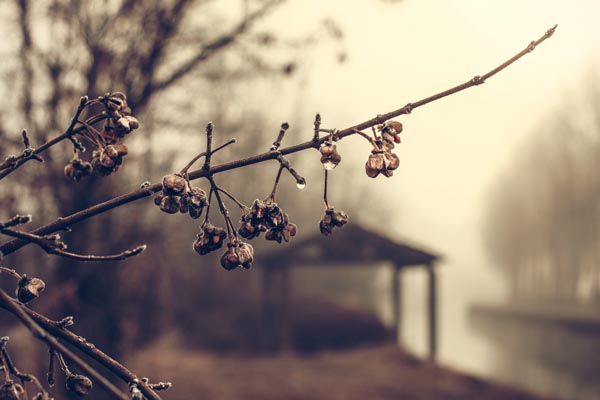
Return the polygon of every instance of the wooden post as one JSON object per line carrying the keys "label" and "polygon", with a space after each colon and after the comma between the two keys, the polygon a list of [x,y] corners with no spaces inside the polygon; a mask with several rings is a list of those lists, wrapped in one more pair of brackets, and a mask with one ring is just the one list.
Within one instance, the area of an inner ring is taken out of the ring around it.
{"label": "wooden post", "polygon": [[399,347],[402,347],[402,304],[401,281],[401,265],[395,264],[392,271],[392,308],[393,316],[394,332],[396,343]]}
{"label": "wooden post", "polygon": [[433,361],[436,359],[437,347],[437,291],[436,274],[433,263],[426,265],[428,277],[428,323],[429,333],[428,337],[429,345],[429,359]]}
{"label": "wooden post", "polygon": [[272,352],[276,350],[277,344],[275,343],[274,326],[275,328],[274,319],[274,310],[273,287],[273,272],[271,268],[264,268],[262,271],[262,336],[261,346],[263,351]]}
{"label": "wooden post", "polygon": [[279,309],[279,327],[278,325],[279,342],[283,351],[288,351],[292,349],[292,331],[291,327],[292,311],[293,307],[291,303],[292,299],[293,277],[293,273],[292,266],[287,265],[281,269],[281,294],[280,298],[281,302]]}

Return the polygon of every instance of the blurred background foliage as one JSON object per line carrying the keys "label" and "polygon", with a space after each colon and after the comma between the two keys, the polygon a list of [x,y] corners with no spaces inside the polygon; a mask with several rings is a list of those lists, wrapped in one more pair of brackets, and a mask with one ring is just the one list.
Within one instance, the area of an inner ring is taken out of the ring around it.
{"label": "blurred background foliage", "polygon": [[576,95],[564,96],[574,99],[548,115],[522,146],[510,165],[499,178],[490,194],[484,235],[494,264],[508,281],[512,300],[535,303],[600,304],[600,227],[598,223],[600,216],[600,111],[600,86],[595,74],[590,74]]}

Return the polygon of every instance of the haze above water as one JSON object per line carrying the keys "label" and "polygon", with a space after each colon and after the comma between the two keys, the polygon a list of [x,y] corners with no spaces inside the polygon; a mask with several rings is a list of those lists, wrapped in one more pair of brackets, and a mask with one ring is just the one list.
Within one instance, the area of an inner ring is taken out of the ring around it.
{"label": "haze above water", "polygon": [[[506,297],[506,289],[487,257],[481,235],[488,193],[496,178],[510,163],[518,148],[553,111],[572,102],[598,62],[600,51],[600,26],[597,22],[600,4],[594,1],[488,1],[464,0],[451,2],[430,0],[391,2],[373,0],[345,1],[341,0],[319,1],[293,1],[272,16],[274,28],[291,35],[312,30],[328,15],[334,16],[344,32],[342,47],[349,57],[345,63],[339,64],[335,55],[341,46],[330,42],[321,46],[304,61],[310,65],[301,70],[303,84],[297,95],[270,104],[274,118],[279,119],[292,115],[307,120],[319,110],[327,127],[343,128],[441,91],[490,70],[519,51],[557,23],[557,33],[533,52],[483,85],[415,110],[412,115],[401,118],[405,128],[398,151],[402,164],[393,179],[367,181],[366,188],[382,196],[394,199],[396,206],[388,222],[388,234],[408,239],[442,254],[445,259],[440,265],[441,340],[440,357],[444,363],[483,373],[488,372],[493,354],[487,343],[469,330],[467,315],[471,302],[500,302]],[[407,289],[405,339],[416,352],[424,351],[424,322],[419,314],[423,304],[418,287],[425,283],[418,274],[408,274],[405,285]],[[364,144],[355,139],[344,145],[347,176],[363,175]]]}

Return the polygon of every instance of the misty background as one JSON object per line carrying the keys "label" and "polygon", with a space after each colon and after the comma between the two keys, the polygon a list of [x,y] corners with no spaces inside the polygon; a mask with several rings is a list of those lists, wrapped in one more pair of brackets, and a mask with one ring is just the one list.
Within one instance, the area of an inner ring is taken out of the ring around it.
{"label": "misty background", "polygon": [[[145,180],[155,181],[186,164],[204,145],[203,127],[209,119],[216,123],[217,144],[235,136],[240,144],[214,157],[216,162],[267,150],[283,120],[291,124],[283,145],[309,140],[315,112],[321,113],[325,128],[344,128],[436,93],[492,69],[558,23],[556,34],[533,52],[481,86],[428,105],[403,118],[402,143],[396,149],[402,163],[391,179],[364,177],[365,142],[359,138],[347,138],[338,145],[344,160],[331,176],[330,202],[350,213],[352,223],[360,223],[397,240],[415,243],[444,256],[439,266],[439,362],[444,365],[551,394],[577,396],[567,383],[562,394],[547,386],[515,381],[497,372],[502,363],[498,339],[473,326],[472,306],[521,300],[528,304],[598,305],[600,281],[597,252],[598,140],[598,63],[600,28],[596,22],[599,6],[590,0],[571,4],[555,1],[420,1],[323,1],[289,1],[268,9],[222,52],[216,52],[168,87],[145,93],[146,82],[161,82],[193,55],[198,44],[235,30],[239,20],[266,2],[199,2],[180,16],[184,28],[160,56],[155,69],[146,69],[161,13],[144,15],[142,5],[121,16],[104,37],[93,34],[102,28],[102,9],[80,6],[74,16],[71,2],[57,0],[49,16],[40,4],[31,7],[32,28],[36,51],[22,57],[17,2],[1,1],[3,63],[2,156],[8,153],[11,139],[17,146],[23,125],[39,140],[65,127],[80,95],[96,96],[114,90],[125,90],[143,127],[127,142],[131,152],[120,173],[103,181],[95,179],[74,186],[62,179],[62,167],[72,153],[69,147],[53,151],[49,161],[56,171],[28,164],[2,189],[3,219],[15,212],[33,213],[38,224],[132,189]],[[235,310],[241,300],[252,305],[258,288],[256,273],[224,274],[209,257],[190,264],[197,223],[164,216],[148,201],[128,206],[76,227],[77,236],[64,236],[73,249],[101,254],[143,243],[151,245],[145,256],[126,265],[80,266],[47,257],[35,248],[10,257],[10,263],[27,265],[25,273],[54,274],[54,301],[66,304],[57,314],[74,313],[103,303],[103,289],[119,282],[113,305],[121,305],[122,316],[111,307],[81,325],[91,330],[112,323],[111,337],[92,336],[92,341],[117,353],[152,342],[167,327],[177,327],[189,313],[190,302],[197,302],[198,320],[185,321],[179,329],[206,333],[201,345],[226,348],[241,340],[234,331],[226,341],[222,334],[236,328],[223,323],[212,337],[207,329],[222,321],[223,310]],[[302,192],[284,175],[278,199],[303,234],[315,233],[322,213],[322,177],[315,153],[305,152],[289,158],[309,183]],[[405,273],[403,344],[416,355],[425,355],[424,275],[418,270]],[[218,175],[216,180],[246,203],[268,194],[276,167],[262,165]],[[147,298],[156,318],[140,315],[134,298]],[[107,2],[107,16],[118,3]],[[386,276],[373,278],[385,288]],[[30,61],[31,75],[20,65]],[[27,111],[27,87],[33,103]],[[592,364],[599,356],[588,352]],[[130,42],[143,35],[148,41]],[[141,56],[126,58],[133,50]],[[51,178],[38,182],[48,172]]]}

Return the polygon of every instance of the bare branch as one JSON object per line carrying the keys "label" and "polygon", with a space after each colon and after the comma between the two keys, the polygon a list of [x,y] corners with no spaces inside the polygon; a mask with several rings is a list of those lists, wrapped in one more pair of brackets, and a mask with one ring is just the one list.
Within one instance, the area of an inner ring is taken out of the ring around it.
{"label": "bare branch", "polygon": [[0,165],[0,180],[7,176],[29,160],[39,158],[38,153],[39,154],[58,143],[72,136],[75,132],[74,128],[78,120],[81,113],[88,104],[88,97],[82,97],[74,116],[69,126],[64,133],[52,139],[35,149],[26,148],[20,156],[16,157],[10,157]]}
{"label": "bare branch", "polygon": [[[388,120],[404,114],[408,114],[416,108],[469,88],[479,85],[530,52],[537,46],[547,39],[551,37],[556,26],[546,31],[543,36],[528,45],[525,49],[497,67],[483,75],[477,76],[462,84],[415,102],[409,103],[400,109],[376,116],[376,117],[337,132],[336,135],[338,139],[342,139],[359,131],[381,124]],[[161,190],[163,183],[154,183],[139,189],[98,204],[65,217],[56,220],[32,231],[31,233],[42,235],[49,234],[66,228],[76,223],[128,203],[141,199]],[[302,151],[311,148],[317,148],[329,138],[323,137],[317,140],[315,136],[310,141],[283,148],[276,152],[270,151],[246,158],[232,161],[211,167],[207,170],[203,168],[189,173],[189,179],[193,180],[231,170],[275,159],[280,155],[286,155]],[[0,252],[6,255],[11,253],[26,245],[28,241],[16,239],[0,246]]]}
{"label": "bare branch", "polygon": [[52,254],[79,261],[88,262],[117,261],[122,260],[139,255],[148,247],[145,245],[138,246],[131,250],[126,250],[117,254],[100,256],[96,255],[82,255],[66,251],[67,245],[61,241],[59,235],[47,236],[41,236],[27,232],[18,231],[10,228],[0,228],[0,232],[7,235],[24,240],[26,240],[37,245],[49,254]]}
{"label": "bare branch", "polygon": [[58,351],[71,362],[79,367],[83,372],[91,377],[102,387],[116,399],[129,400],[129,396],[121,391],[117,388],[103,376],[93,368],[56,339],[56,338],[42,328],[28,315],[24,306],[18,303],[5,292],[4,290],[0,289],[0,305],[15,315],[31,331],[34,336],[48,345],[54,348]]}
{"label": "bare branch", "polygon": [[[56,322],[26,307],[19,307],[22,311],[44,330],[50,334],[63,340],[69,344],[95,360],[112,372],[127,384],[139,380],[135,374],[121,364],[104,353],[95,346],[84,340],[79,336],[69,331]],[[20,306],[17,302],[4,293],[6,296],[0,295],[0,307],[16,315],[14,306]],[[146,398],[150,400],[161,400],[159,396],[145,383],[142,381],[140,385],[140,389]],[[56,349],[67,355],[61,349],[65,346]]]}

